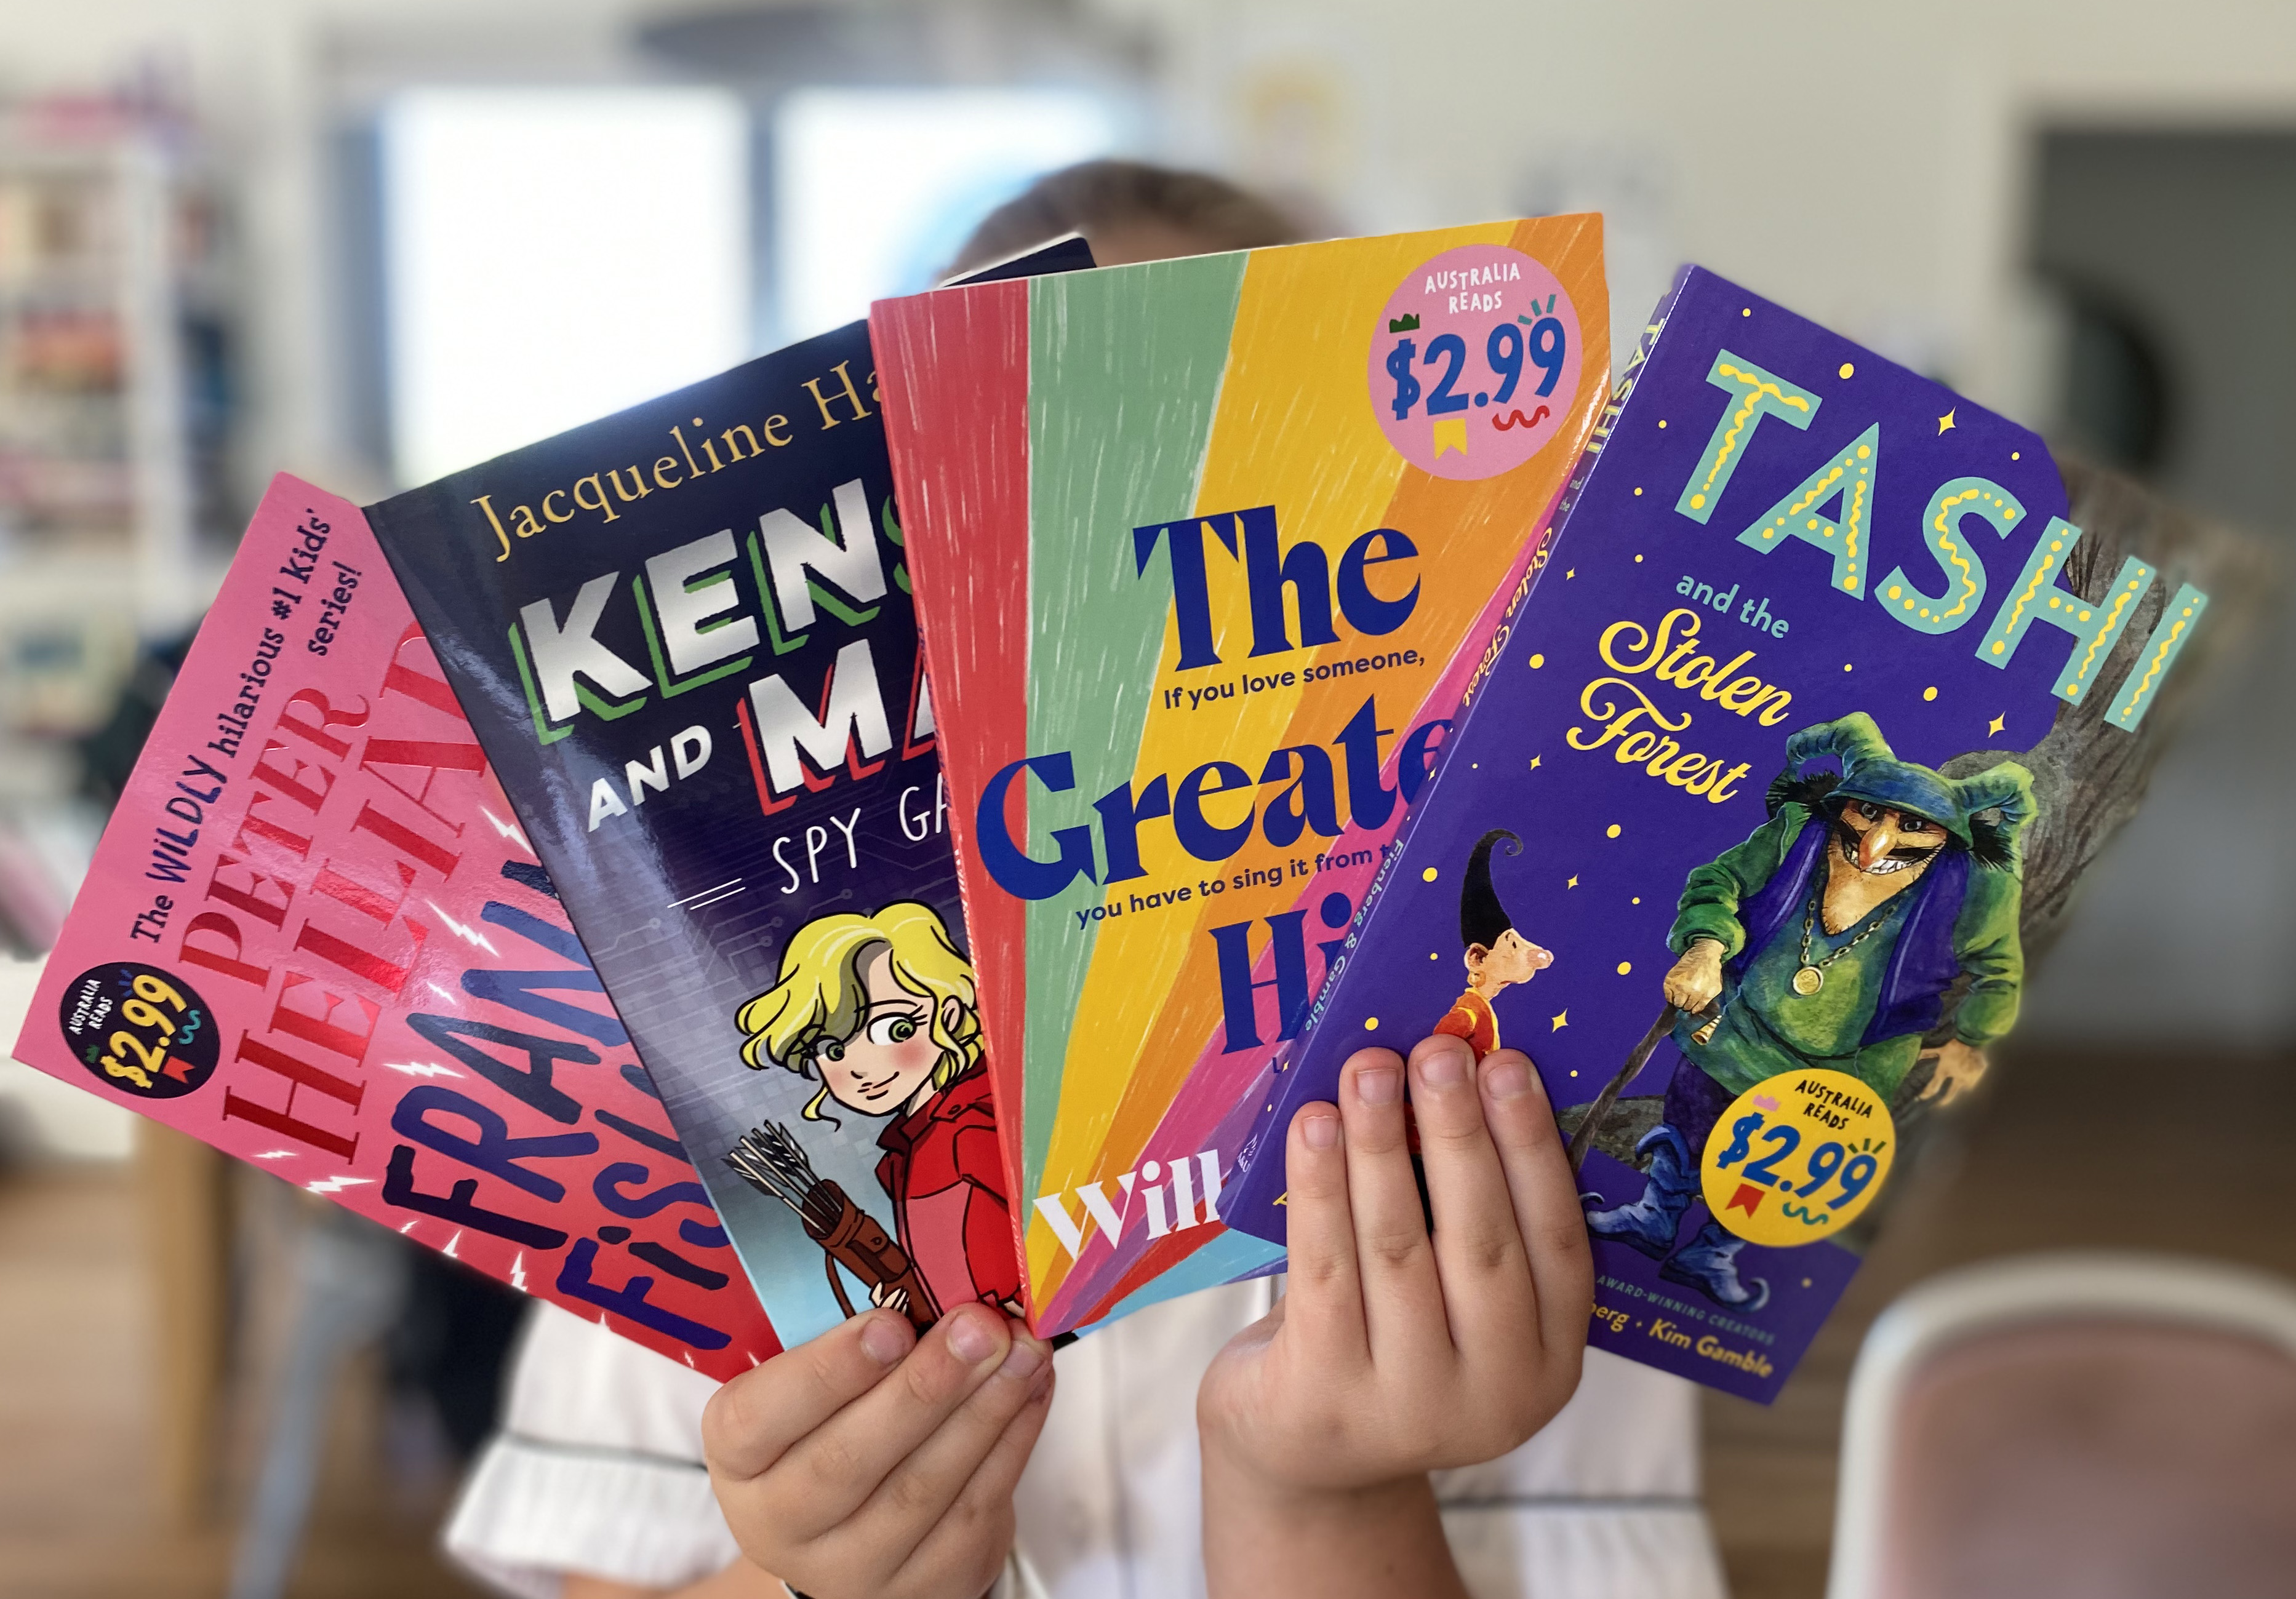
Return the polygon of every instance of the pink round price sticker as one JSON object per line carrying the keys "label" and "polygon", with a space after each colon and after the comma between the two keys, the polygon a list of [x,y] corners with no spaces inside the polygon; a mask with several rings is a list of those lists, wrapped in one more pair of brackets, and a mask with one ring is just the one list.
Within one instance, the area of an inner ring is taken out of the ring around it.
{"label": "pink round price sticker", "polygon": [[1374,332],[1368,363],[1369,395],[1374,414],[1390,443],[1412,463],[1444,479],[1480,480],[1506,472],[1528,460],[1558,433],[1578,394],[1580,371],[1580,324],[1555,275],[1532,257],[1506,246],[1475,244],[1447,250],[1414,268],[1388,299]]}

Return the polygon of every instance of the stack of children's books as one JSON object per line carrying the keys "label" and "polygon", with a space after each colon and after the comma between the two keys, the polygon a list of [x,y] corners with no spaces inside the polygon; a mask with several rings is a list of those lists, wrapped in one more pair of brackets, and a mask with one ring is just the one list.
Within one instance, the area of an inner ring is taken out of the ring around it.
{"label": "stack of children's books", "polygon": [[1088,1331],[1163,1297],[1283,1268],[1285,1126],[1356,1049],[1444,1033],[1531,1055],[1560,1113],[1595,1252],[1595,1344],[1756,1400],[1774,1397],[1849,1279],[1927,1097],[1972,1080],[2019,1010],[2021,862],[2081,796],[2028,753],[2075,721],[2135,736],[2209,602],[2139,559],[2095,560],[2039,437],[1711,272],[1685,268],[1614,374],[1598,217],[1559,217],[1097,269],[1073,241],[364,510],[286,476],[272,484],[123,797],[15,1048],[20,1058],[720,1377],[877,1305],[925,1324],[967,1300],[1003,1306],[1046,1336]]}

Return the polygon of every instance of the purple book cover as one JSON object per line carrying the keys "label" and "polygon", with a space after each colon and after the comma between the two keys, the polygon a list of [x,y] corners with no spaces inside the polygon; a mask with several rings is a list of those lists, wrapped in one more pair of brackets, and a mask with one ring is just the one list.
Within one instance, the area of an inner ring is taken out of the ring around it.
{"label": "purple book cover", "polygon": [[1283,1131],[1299,1103],[1333,1097],[1340,1066],[1357,1048],[1445,1032],[1531,1054],[1569,1136],[1595,1252],[1595,1345],[1752,1399],[1774,1398],[1857,1266],[1865,1217],[1883,1193],[1927,1093],[1972,1072],[2015,1020],[2022,983],[2020,839],[2049,808],[2078,800],[2036,783],[2021,758],[2079,705],[2103,699],[2106,725],[2134,732],[2208,604],[2133,557],[2081,593],[2062,578],[2079,539],[2058,471],[2039,437],[1707,271],[1690,268],[1653,328],[1593,444],[1543,579],[1502,625],[1483,679],[1302,1038],[1266,1095],[1228,1220],[1266,1238],[1283,1236]]}

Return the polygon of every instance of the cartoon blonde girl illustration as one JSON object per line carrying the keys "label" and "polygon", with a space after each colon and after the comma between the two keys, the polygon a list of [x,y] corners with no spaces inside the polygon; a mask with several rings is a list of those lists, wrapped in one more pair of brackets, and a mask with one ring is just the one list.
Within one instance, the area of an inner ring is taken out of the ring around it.
{"label": "cartoon blonde girl illustration", "polygon": [[[973,971],[938,914],[924,904],[901,900],[868,915],[840,912],[800,926],[784,947],[775,986],[742,1004],[735,1022],[745,1037],[742,1057],[752,1069],[780,1067],[822,1084],[803,1113],[808,1119],[828,1119],[828,1101],[862,1115],[890,1119],[876,1140],[883,1152],[875,1173],[892,1206],[898,1242],[943,1310],[972,1299],[1018,1308],[1021,1298],[1019,1270],[985,1061]],[[877,1290],[877,1301],[906,1310],[905,1290]]]}

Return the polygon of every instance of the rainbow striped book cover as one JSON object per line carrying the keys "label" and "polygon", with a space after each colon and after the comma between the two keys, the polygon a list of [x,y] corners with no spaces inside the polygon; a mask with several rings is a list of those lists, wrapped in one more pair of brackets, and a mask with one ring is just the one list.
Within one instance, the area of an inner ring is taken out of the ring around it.
{"label": "rainbow striped book cover", "polygon": [[1168,1294],[1273,1267],[1281,1249],[1225,1229],[1219,1206],[1275,1052],[1295,1037],[1411,801],[1428,780],[1480,650],[1509,602],[1536,578],[1544,531],[1609,391],[1608,314],[1598,217],[1516,221],[1143,264],[879,302],[870,322],[935,701],[962,882],[1034,1324],[1045,1334],[1086,1326]]}

